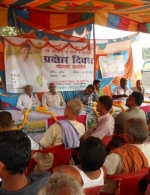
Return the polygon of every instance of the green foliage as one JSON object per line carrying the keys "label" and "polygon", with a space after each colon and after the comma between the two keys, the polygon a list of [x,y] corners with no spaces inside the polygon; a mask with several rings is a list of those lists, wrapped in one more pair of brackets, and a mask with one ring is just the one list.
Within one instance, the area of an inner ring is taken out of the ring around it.
{"label": "green foliage", "polygon": [[146,60],[150,59],[150,47],[148,48],[142,48],[142,56],[144,60]]}
{"label": "green foliage", "polygon": [[5,26],[2,33],[2,36],[15,36],[21,33],[20,30],[18,32],[17,29],[14,27]]}

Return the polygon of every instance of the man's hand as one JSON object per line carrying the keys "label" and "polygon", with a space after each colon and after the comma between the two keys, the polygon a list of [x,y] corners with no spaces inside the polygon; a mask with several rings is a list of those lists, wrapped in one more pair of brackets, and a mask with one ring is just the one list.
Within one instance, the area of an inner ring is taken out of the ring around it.
{"label": "man's hand", "polygon": [[84,100],[83,103],[84,104],[88,104],[88,100]]}

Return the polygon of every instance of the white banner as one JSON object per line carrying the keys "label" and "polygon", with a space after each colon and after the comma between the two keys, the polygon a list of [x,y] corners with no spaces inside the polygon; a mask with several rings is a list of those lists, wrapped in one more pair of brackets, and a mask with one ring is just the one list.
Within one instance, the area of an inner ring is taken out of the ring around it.
{"label": "white banner", "polygon": [[[87,43],[69,43],[62,41],[51,41],[46,43],[46,41],[36,40],[30,39],[27,43],[27,40],[23,38],[17,38],[12,37],[5,39],[5,67],[6,83],[6,87],[9,92],[22,92],[24,86],[28,85],[32,85],[35,92],[41,92],[48,91],[47,86],[49,82],[55,82],[58,91],[68,91],[81,90],[85,89],[87,85],[92,84],[94,76],[94,69],[93,50],[92,46],[86,48]],[[83,48],[86,47],[83,51],[77,51]],[[41,50],[37,47],[41,47],[44,46]],[[19,46],[13,46],[15,45],[21,45]],[[66,47],[67,43],[69,45]]]}
{"label": "white banner", "polygon": [[99,63],[102,76],[102,78],[107,78],[112,77],[123,76],[124,74],[124,59],[122,54],[112,54],[108,56],[99,56]]}
{"label": "white banner", "polygon": [[135,40],[137,41],[132,42],[131,45],[132,50],[133,62],[133,71],[136,72],[143,69],[144,60],[142,58],[142,49],[141,44],[139,40],[139,35],[138,38]]}

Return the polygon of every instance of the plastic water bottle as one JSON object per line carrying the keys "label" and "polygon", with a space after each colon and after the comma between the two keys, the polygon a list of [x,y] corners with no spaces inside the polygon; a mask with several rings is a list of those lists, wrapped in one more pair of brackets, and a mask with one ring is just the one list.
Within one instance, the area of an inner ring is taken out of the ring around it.
{"label": "plastic water bottle", "polygon": [[34,94],[32,97],[32,105],[31,109],[32,111],[36,111],[36,98]]}
{"label": "plastic water bottle", "polygon": [[88,101],[88,106],[92,106],[92,96],[89,96]]}

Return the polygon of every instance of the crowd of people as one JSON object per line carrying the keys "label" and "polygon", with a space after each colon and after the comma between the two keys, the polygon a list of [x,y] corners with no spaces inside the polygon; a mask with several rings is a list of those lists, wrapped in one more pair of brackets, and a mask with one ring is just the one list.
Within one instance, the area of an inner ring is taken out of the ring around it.
{"label": "crowd of people", "polygon": [[[57,145],[64,144],[66,148],[76,148],[77,153],[78,163],[71,158],[70,165],[63,165],[55,168],[52,175],[48,170],[52,165],[55,157],[52,153],[42,154],[37,151],[32,156],[36,163],[34,170],[29,176],[25,175],[28,164],[30,160],[32,147],[31,138],[21,131],[12,130],[14,122],[10,113],[6,111],[0,111],[0,176],[1,180],[0,187],[0,194],[5,195],[11,194],[18,195],[28,195],[32,194],[43,195],[53,195],[57,194],[76,195],[81,195],[85,193],[82,189],[100,185],[102,193],[115,194],[118,187],[118,183],[107,179],[107,175],[112,175],[120,173],[125,173],[136,172],[146,167],[150,167],[150,144],[148,127],[145,113],[140,108],[144,98],[145,91],[139,79],[136,83],[136,87],[131,89],[127,88],[127,82],[125,78],[121,78],[119,87],[115,87],[111,97],[105,94],[100,88],[100,80],[94,80],[92,85],[88,85],[86,89],[78,93],[75,98],[65,102],[61,94],[56,91],[56,87],[54,83],[49,83],[49,92],[44,93],[42,97],[42,104],[36,95],[32,93],[32,86],[28,85],[25,88],[25,94],[21,95],[18,100],[17,107],[22,110],[32,107],[32,99],[36,102],[36,106],[65,106],[64,115],[66,120],[61,120],[50,126],[45,133],[39,142],[39,148],[48,148]],[[83,124],[77,121],[77,116],[82,112],[83,104],[87,104],[89,97],[98,103],[96,108],[99,113],[97,125],[87,130]],[[112,136],[114,132],[118,134],[122,132],[127,143],[115,148],[108,153],[103,143],[103,139],[107,136]],[[114,119],[110,112],[113,103],[113,99],[122,99],[126,101],[125,105],[129,108],[124,112],[120,112]],[[107,186],[103,185],[107,182]]]}

